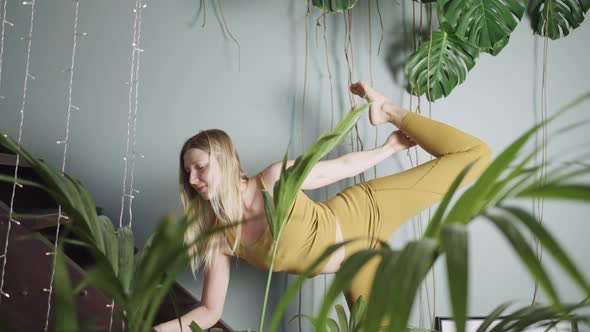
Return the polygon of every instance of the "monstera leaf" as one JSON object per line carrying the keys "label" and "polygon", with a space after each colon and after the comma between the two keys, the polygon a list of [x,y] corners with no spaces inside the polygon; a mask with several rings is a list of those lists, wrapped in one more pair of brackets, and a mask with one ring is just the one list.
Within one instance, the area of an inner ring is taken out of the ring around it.
{"label": "monstera leaf", "polygon": [[524,11],[524,7],[521,1],[515,0],[438,0],[438,4],[442,10],[443,15],[440,19],[447,22],[452,28],[457,36],[471,44],[487,52],[496,48],[499,42],[505,39],[515,28],[522,17]]}
{"label": "monstera leaf", "polygon": [[[427,41],[423,42],[419,50],[412,55],[406,63],[406,73],[414,95],[422,95],[426,90],[428,84],[428,92],[427,97],[431,100],[436,100],[444,96],[449,95],[454,88],[465,80],[467,73],[475,64],[475,60],[479,55],[479,50],[475,47],[465,42],[453,34],[446,32],[434,32],[432,36],[432,42]],[[430,61],[429,58],[429,49],[430,45]]]}
{"label": "monstera leaf", "polygon": [[313,5],[318,8],[326,12],[341,12],[350,9],[354,7],[358,0],[312,0]]}
{"label": "monstera leaf", "polygon": [[583,22],[585,14],[590,7],[590,0],[535,0],[530,7],[531,21],[534,31],[538,34],[542,36],[546,35],[553,40],[567,36],[571,30],[575,29]]}

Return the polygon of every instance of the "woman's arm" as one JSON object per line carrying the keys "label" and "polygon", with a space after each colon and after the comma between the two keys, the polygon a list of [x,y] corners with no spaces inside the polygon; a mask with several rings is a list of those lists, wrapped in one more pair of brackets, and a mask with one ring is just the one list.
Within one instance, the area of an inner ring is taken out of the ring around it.
{"label": "woman's arm", "polygon": [[[308,190],[319,188],[328,185],[346,178],[355,176],[367,170],[385,159],[395,153],[407,149],[416,144],[402,132],[398,130],[392,133],[383,145],[377,148],[370,150],[349,153],[335,159],[322,161],[318,162],[312,169],[302,184],[301,189]],[[281,162],[276,162],[271,165],[262,171],[262,176],[268,190],[272,192],[275,182],[279,179],[281,167]],[[287,168],[291,167],[295,161],[289,160],[287,163]]]}
{"label": "woman's arm", "polygon": [[[213,258],[211,268],[205,270],[201,306],[181,316],[183,331],[190,331],[189,325],[193,320],[203,329],[210,328],[220,320],[223,309],[229,283],[230,265],[230,257],[221,253]],[[178,318],[161,324],[154,327],[157,332],[181,331]]]}

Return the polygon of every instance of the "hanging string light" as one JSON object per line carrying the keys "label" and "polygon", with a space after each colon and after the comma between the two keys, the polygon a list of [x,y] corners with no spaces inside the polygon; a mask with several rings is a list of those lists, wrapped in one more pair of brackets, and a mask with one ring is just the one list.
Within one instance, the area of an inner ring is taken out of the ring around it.
{"label": "hanging string light", "polygon": [[[71,64],[67,71],[69,75],[67,100],[68,102],[66,109],[66,126],[65,139],[56,142],[64,146],[61,170],[61,175],[64,176],[69,137],[71,111],[80,109],[72,104],[72,92],[75,63],[78,33],[78,23],[79,1],[75,1],[73,38],[71,58]],[[53,263],[48,292],[49,292],[45,326],[45,331],[48,331],[50,313],[51,309],[51,299],[53,287],[53,281],[55,273],[55,267],[57,254],[48,252],[47,255],[53,254]],[[62,220],[67,220],[68,217],[62,214],[62,208],[61,204],[58,208],[57,226],[56,230],[54,248],[57,248],[57,242],[59,238],[60,225]]]}
{"label": "hanging string light", "polygon": [[[138,189],[134,187],[134,174],[136,157],[144,158],[144,156],[138,153],[135,148],[136,146],[136,137],[137,119],[139,88],[140,56],[143,51],[139,46],[141,35],[142,14],[141,10],[137,10],[138,18],[137,34],[135,52],[137,52],[134,78],[134,98],[133,121],[132,129],[131,150],[132,152],[131,159],[130,184],[128,214],[129,212],[129,227],[132,227],[132,203],[135,196],[133,195],[140,193]],[[139,5],[140,9],[146,8],[146,4],[141,4],[141,0],[139,0]]]}
{"label": "hanging string light", "polygon": [[[133,119],[133,102],[134,98],[133,93],[137,93],[138,81],[137,76],[138,72],[136,69],[138,57],[143,51],[139,46],[139,29],[141,22],[141,15],[142,9],[146,7],[140,0],[136,0],[135,6],[133,10],[134,14],[133,35],[133,40],[132,45],[130,79],[128,83],[129,87],[128,104],[127,139],[126,143],[125,156],[123,157],[124,163],[124,171],[122,188],[121,204],[119,222],[119,228],[123,227],[123,217],[125,205],[125,198],[133,198],[133,188],[127,192],[127,175],[129,168],[128,163],[130,159],[129,152]],[[132,158],[136,155],[134,150]],[[136,111],[137,109],[137,99],[136,101]]]}
{"label": "hanging string light", "polygon": [[[129,227],[132,227],[132,202],[139,190],[133,187],[134,177],[135,161],[137,156],[143,158],[143,155],[137,153],[135,149],[138,102],[139,71],[140,65],[140,56],[143,51],[140,47],[141,28],[142,18],[142,10],[148,6],[140,0],[136,0],[134,8],[133,39],[132,44],[130,78],[128,83],[129,87],[128,104],[127,136],[124,160],[124,171],[122,189],[121,204],[119,222],[119,228],[123,228],[123,217],[125,206],[125,197],[129,198]],[[111,308],[110,315],[109,332],[111,331],[113,321],[114,299],[109,306]],[[131,160],[130,188],[127,191],[127,175],[129,168],[128,162]],[[131,158],[129,152],[130,146],[131,144]]]}
{"label": "hanging string light", "polygon": [[[23,1],[21,5],[30,5],[31,7],[30,29],[27,37],[20,39],[28,41],[25,72],[24,80],[22,101],[20,109],[20,113],[19,132],[17,141],[19,146],[21,145],[25,109],[29,78],[34,79],[34,77],[29,73],[30,63],[30,58],[34,18],[35,0],[30,1]],[[13,186],[10,203],[9,213],[5,243],[4,253],[2,254],[3,260],[2,270],[0,284],[0,302],[3,296],[7,297],[11,296],[3,290],[4,284],[5,269],[8,257],[8,243],[10,236],[12,223],[21,224],[13,218],[13,214],[14,200],[16,192],[16,187],[22,188],[22,185],[17,182],[20,159],[20,154],[17,153],[14,174]],[[5,23],[5,12],[4,10],[3,19],[3,23]],[[4,3],[4,8],[6,8],[6,3]]]}

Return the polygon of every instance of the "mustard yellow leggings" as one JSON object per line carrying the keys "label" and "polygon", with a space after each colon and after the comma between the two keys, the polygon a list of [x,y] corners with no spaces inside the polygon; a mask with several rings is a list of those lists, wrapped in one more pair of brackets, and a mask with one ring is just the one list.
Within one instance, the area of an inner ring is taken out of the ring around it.
{"label": "mustard yellow leggings", "polygon": [[[345,258],[360,250],[375,246],[377,241],[370,238],[388,241],[392,234],[406,221],[423,210],[440,201],[456,177],[464,167],[474,160],[478,160],[465,178],[461,185],[469,183],[482,173],[492,157],[489,147],[480,140],[457,129],[414,113],[409,113],[404,118],[399,129],[414,140],[418,145],[437,159],[399,173],[379,178],[347,188],[336,196],[324,203],[334,212],[340,223],[344,240],[362,237],[367,240],[357,241],[345,247]],[[357,273],[345,295],[350,309],[355,300],[362,295],[364,300],[368,300],[379,259],[373,259]]]}

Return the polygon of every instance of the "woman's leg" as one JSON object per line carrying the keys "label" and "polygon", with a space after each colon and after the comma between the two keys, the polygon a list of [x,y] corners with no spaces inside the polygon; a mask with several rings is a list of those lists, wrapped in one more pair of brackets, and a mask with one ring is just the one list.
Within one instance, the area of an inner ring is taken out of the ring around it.
{"label": "woman's leg", "polygon": [[[473,161],[477,161],[461,184],[465,185],[475,179],[487,166],[492,156],[487,145],[478,139],[448,125],[406,111],[396,106],[386,98],[365,86],[361,86],[361,91],[354,91],[354,85],[350,88],[357,94],[363,93],[372,102],[371,123],[380,124],[384,120],[395,125],[425,150],[437,158],[434,160],[403,172],[372,180],[347,189],[326,203],[333,211],[340,221],[344,240],[360,237],[372,237],[387,241],[395,230],[403,223],[424,209],[430,207],[441,199],[461,170]],[[346,294],[347,302],[351,305],[360,295],[367,300],[379,260],[375,259],[357,273]],[[375,245],[375,241],[356,241],[346,248],[346,258],[358,251]]]}
{"label": "woman's leg", "polygon": [[489,147],[478,139],[450,126],[427,118],[411,112],[405,117],[400,125],[400,129],[416,142],[425,150],[437,158],[436,159],[403,172],[368,181],[367,185],[371,188],[382,221],[378,232],[381,238],[388,239],[395,230],[405,221],[424,209],[431,206],[442,198],[460,172],[470,163],[476,161],[462,182],[462,186],[472,181],[481,174],[491,159],[491,153]]}

